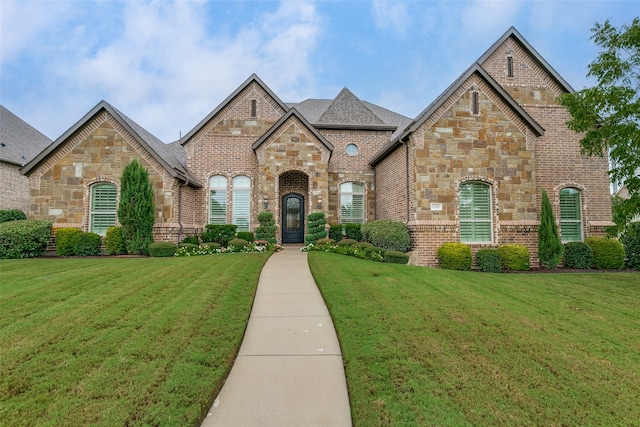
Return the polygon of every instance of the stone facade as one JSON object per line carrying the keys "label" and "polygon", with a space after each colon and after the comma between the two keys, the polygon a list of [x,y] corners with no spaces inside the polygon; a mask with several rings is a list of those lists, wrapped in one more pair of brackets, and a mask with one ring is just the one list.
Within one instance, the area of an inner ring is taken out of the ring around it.
{"label": "stone facade", "polygon": [[278,240],[283,241],[283,200],[291,194],[303,201],[304,213],[324,212],[330,225],[341,222],[341,185],[348,182],[360,184],[363,189],[364,221],[387,218],[407,223],[412,241],[412,263],[437,266],[436,251],[443,243],[461,241],[460,188],[470,182],[486,184],[490,194],[490,241],[469,244],[473,250],[508,243],[524,244],[530,249],[533,265],[537,265],[537,234],[541,190],[547,190],[559,221],[559,191],[568,187],[580,190],[583,236],[603,233],[611,218],[606,159],[580,156],[579,137],[564,126],[569,115],[555,100],[559,94],[572,90],[514,29],[510,30],[423,112],[413,120],[357,98],[345,88],[332,100],[308,100],[295,104],[285,104],[254,74],[178,142],[165,145],[105,102],[101,104],[22,170],[29,176],[31,190],[30,217],[53,220],[58,226],[88,227],[90,188],[96,182],[109,182],[118,186],[123,167],[135,157],[149,170],[156,193],[156,239],[176,241],[188,234],[200,233],[209,220],[211,197],[210,178],[220,175],[226,179],[226,222],[232,222],[234,206],[233,179],[240,176],[249,178],[249,228],[254,231],[260,211],[271,210],[280,229]]}

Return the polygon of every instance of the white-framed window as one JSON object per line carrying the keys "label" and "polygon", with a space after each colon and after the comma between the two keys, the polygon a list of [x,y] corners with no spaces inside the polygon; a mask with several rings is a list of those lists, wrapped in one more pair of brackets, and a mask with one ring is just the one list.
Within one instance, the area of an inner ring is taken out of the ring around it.
{"label": "white-framed window", "polygon": [[355,182],[346,182],[340,185],[340,223],[364,223],[365,214],[364,213],[364,188],[363,184]]}
{"label": "white-framed window", "polygon": [[209,224],[227,224],[227,183],[228,181],[226,177],[219,175],[210,177],[209,182],[209,191],[210,195],[209,202]]}
{"label": "white-framed window", "polygon": [[91,194],[90,221],[89,230],[100,235],[105,236],[108,228],[116,225],[117,211],[117,189],[115,184],[101,182],[91,186]]}
{"label": "white-framed window", "polygon": [[251,181],[249,177],[245,176],[237,176],[233,178],[233,184],[232,219],[232,223],[237,225],[237,231],[250,231],[250,193]]}
{"label": "white-framed window", "polygon": [[560,191],[560,224],[562,240],[563,243],[574,241],[582,241],[582,225],[581,202],[581,194],[579,190],[574,188],[565,188]]}
{"label": "white-framed window", "polygon": [[491,189],[490,185],[482,182],[468,182],[460,185],[459,198],[460,236],[461,242],[470,243],[489,243],[493,242],[492,229]]}
{"label": "white-framed window", "polygon": [[348,144],[346,147],[346,151],[347,155],[352,156],[354,156],[358,154],[358,147],[354,144]]}

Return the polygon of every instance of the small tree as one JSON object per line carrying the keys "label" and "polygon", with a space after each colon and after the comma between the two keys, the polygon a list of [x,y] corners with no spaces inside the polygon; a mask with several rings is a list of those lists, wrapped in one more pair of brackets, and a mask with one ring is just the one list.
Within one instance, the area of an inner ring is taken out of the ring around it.
{"label": "small tree", "polygon": [[263,211],[258,214],[258,221],[260,226],[256,227],[255,231],[255,235],[257,240],[265,240],[271,244],[275,244],[277,242],[276,235],[277,228],[274,220],[273,213],[269,211]]}
{"label": "small tree", "polygon": [[120,199],[118,209],[118,219],[122,227],[128,252],[134,254],[148,254],[148,247],[153,241],[153,227],[155,219],[153,199],[154,195],[153,187],[149,179],[149,172],[135,159],[124,168],[121,180]]}
{"label": "small tree", "polygon": [[563,247],[559,236],[557,227],[550,202],[546,191],[542,189],[541,221],[538,230],[538,253],[541,265],[548,269],[555,269],[561,260]]}
{"label": "small tree", "polygon": [[307,244],[316,243],[320,239],[326,238],[327,234],[325,226],[326,222],[325,216],[323,212],[316,212],[307,216],[307,233],[305,237],[305,243]]}

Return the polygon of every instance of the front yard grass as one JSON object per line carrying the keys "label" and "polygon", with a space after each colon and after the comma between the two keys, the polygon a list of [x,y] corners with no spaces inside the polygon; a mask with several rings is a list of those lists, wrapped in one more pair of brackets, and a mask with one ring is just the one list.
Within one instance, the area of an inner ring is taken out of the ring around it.
{"label": "front yard grass", "polygon": [[136,425],[182,426],[199,424],[226,377],[239,347],[249,315],[261,268],[268,258],[268,253],[218,256],[171,258],[43,259],[0,261],[0,424],[8,426],[65,425],[131,426]]}
{"label": "front yard grass", "polygon": [[492,426],[515,425],[638,425],[640,415],[640,273],[493,274],[453,271],[376,263],[328,253],[310,252],[309,259],[311,270],[328,305],[341,342],[355,426],[405,425]]}

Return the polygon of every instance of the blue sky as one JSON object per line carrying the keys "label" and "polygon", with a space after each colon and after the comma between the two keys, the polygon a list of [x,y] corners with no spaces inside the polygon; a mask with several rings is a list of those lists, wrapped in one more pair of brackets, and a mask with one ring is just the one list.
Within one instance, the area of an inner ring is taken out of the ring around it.
{"label": "blue sky", "polygon": [[104,99],[167,143],[185,134],[254,72],[285,102],[298,102],[308,98],[333,98],[346,86],[360,98],[413,118],[431,102],[494,43],[509,27],[514,26],[533,46],[576,90],[595,83],[586,78],[587,66],[599,51],[590,39],[592,25],[610,19],[614,25],[629,24],[640,12],[639,1],[488,1],[480,0],[458,1],[172,1],[0,0],[0,103],[52,139],[56,139],[100,101]]}

